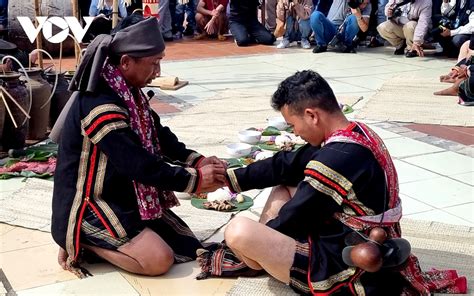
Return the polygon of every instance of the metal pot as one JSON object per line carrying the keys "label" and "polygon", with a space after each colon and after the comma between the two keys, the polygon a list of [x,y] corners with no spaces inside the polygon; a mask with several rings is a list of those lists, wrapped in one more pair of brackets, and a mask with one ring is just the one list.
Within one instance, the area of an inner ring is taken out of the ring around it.
{"label": "metal pot", "polygon": [[[50,114],[49,119],[50,127],[54,126],[55,123],[59,115],[72,94],[68,89],[69,85],[69,81],[68,81],[63,73],[58,74],[58,79],[55,91],[51,100]],[[50,72],[45,75],[47,80],[54,88],[54,84],[56,79],[56,73]]]}

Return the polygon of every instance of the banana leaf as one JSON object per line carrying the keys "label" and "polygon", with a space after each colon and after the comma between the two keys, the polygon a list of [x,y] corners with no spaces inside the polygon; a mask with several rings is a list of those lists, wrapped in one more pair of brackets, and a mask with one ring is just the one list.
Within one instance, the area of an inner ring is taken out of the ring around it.
{"label": "banana leaf", "polygon": [[270,126],[268,127],[264,130],[263,129],[262,136],[274,136],[281,135],[281,133],[277,128]]}

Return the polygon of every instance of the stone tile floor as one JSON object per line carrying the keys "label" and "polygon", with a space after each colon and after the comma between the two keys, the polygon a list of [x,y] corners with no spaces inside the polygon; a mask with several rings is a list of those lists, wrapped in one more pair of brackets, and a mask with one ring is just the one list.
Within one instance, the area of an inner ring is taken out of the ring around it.
{"label": "stone tile floor", "polygon": [[[240,49],[230,42],[177,43],[169,44],[167,56],[172,60],[165,60],[162,67],[163,75],[172,75],[191,81],[190,85],[176,91],[156,92],[161,101],[153,101],[153,105],[162,116],[164,121],[201,102],[210,99],[219,91],[226,89],[236,89],[250,92],[254,89],[273,91],[281,80],[299,70],[310,68],[319,72],[327,79],[338,97],[354,95],[370,98],[389,78],[407,73],[414,73],[435,79],[450,68],[454,61],[427,57],[423,59],[408,59],[391,55],[392,49],[382,48],[373,50],[363,49],[356,54],[327,53],[315,55],[308,51],[295,48],[277,51],[274,47],[252,47],[246,50]],[[0,295],[187,295],[224,295],[230,288],[235,280],[229,279],[193,280],[199,271],[195,262],[174,266],[167,275],[155,278],[135,276],[119,270],[107,264],[100,264],[90,267],[94,277],[79,281],[71,274],[62,270],[56,263],[57,248],[48,233],[25,229],[0,223],[0,279],[4,284],[0,289]],[[459,138],[451,138],[432,131],[442,129],[436,126],[426,129],[404,123],[367,121],[384,140],[393,156],[400,178],[400,190],[406,217],[474,227],[474,157],[472,141],[473,129],[456,129],[463,135]],[[264,204],[269,191],[265,190],[256,198],[254,207],[244,214],[256,219]],[[0,194],[14,190],[23,184],[19,178],[0,182]],[[211,239],[222,240],[222,230]],[[219,54],[205,56],[215,49],[222,50]],[[364,100],[355,106],[356,111],[364,106]]]}

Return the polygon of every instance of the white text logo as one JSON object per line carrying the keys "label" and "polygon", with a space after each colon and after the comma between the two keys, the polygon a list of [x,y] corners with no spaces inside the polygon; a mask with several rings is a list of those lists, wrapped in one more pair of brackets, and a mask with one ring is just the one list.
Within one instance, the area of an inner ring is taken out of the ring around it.
{"label": "white text logo", "polygon": [[[62,43],[68,36],[70,30],[73,36],[81,43],[84,36],[93,21],[94,17],[83,17],[86,24],[84,28],[81,25],[77,18],[73,17],[65,17],[63,18],[54,16],[49,18],[42,16],[36,18],[38,25],[36,28],[29,17],[18,17],[17,19],[28,37],[31,43],[33,43],[42,29],[43,35],[50,43]],[[53,36],[53,25],[57,26],[61,30]]]}

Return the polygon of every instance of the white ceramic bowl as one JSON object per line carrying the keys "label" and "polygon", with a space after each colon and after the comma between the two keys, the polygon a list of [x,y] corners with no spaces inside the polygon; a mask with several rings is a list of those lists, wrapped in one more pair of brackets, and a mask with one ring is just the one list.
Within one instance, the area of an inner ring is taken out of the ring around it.
{"label": "white ceramic bowl", "polygon": [[285,120],[282,116],[278,116],[276,117],[272,117],[267,119],[268,121],[268,126],[272,126],[280,130],[283,130],[287,128],[288,126],[287,122]]}
{"label": "white ceramic bowl", "polygon": [[252,146],[248,144],[242,143],[236,143],[232,144],[228,144],[226,147],[227,153],[232,157],[237,157],[235,158],[246,156],[250,154]]}
{"label": "white ceramic bowl", "polygon": [[240,141],[245,143],[252,144],[256,144],[260,141],[261,137],[261,133],[260,131],[252,130],[243,130],[238,133],[238,137]]}

